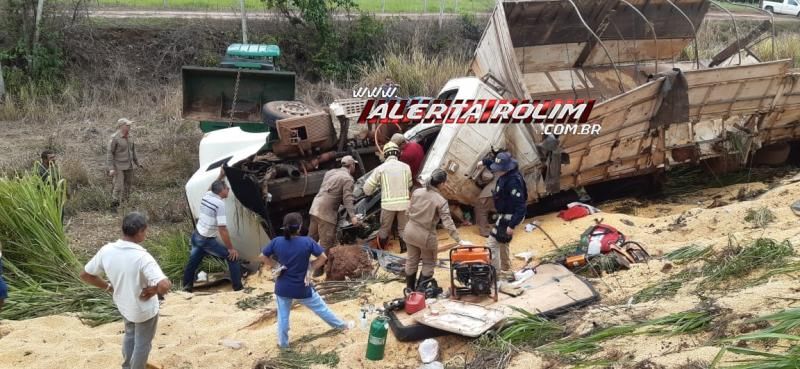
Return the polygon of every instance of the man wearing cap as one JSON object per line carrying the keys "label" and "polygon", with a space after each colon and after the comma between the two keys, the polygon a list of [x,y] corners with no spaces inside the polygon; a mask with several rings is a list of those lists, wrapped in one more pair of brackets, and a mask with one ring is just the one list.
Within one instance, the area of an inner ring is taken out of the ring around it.
{"label": "man wearing cap", "polygon": [[[353,224],[357,225],[361,222],[356,216],[353,192],[354,180],[353,175],[356,169],[357,161],[349,154],[341,159],[341,168],[333,169],[326,172],[318,192],[313,201],[309,211],[310,216],[309,231],[308,235],[322,246],[326,252],[335,245],[337,220],[339,207],[343,204]],[[315,271],[315,276],[321,276],[324,268],[320,268]]]}
{"label": "man wearing cap", "polygon": [[492,249],[493,258],[492,262],[496,270],[506,273],[511,272],[511,263],[509,245],[515,227],[523,221],[526,215],[527,188],[523,178],[518,169],[517,163],[508,152],[501,152],[496,155],[494,162],[489,167],[497,179],[493,192],[493,198],[497,214],[497,221],[488,238],[486,246]]}
{"label": "man wearing cap", "polygon": [[461,245],[472,245],[467,241],[462,240],[450,214],[448,202],[439,192],[439,187],[447,181],[447,173],[440,169],[435,169],[431,175],[426,186],[413,191],[408,209],[408,216],[409,220],[403,236],[408,248],[408,257],[405,265],[406,285],[408,289],[415,290],[417,285],[417,271],[420,258],[423,262],[419,280],[424,281],[433,277],[438,247],[437,226],[440,220],[453,239]]}
{"label": "man wearing cap", "polygon": [[126,201],[129,196],[133,179],[133,172],[134,166],[141,167],[137,158],[134,143],[129,134],[131,125],[135,122],[125,118],[122,118],[117,121],[117,130],[112,136],[108,145],[107,162],[109,174],[113,179],[113,188],[112,197],[114,206],[119,205],[120,201]]}
{"label": "man wearing cap", "polygon": [[366,195],[372,195],[379,187],[381,191],[381,208],[380,221],[381,225],[378,234],[378,244],[379,248],[385,248],[389,240],[389,234],[396,218],[400,240],[401,252],[406,252],[406,246],[403,237],[404,228],[408,219],[406,212],[409,206],[410,190],[412,186],[411,171],[409,165],[398,160],[400,153],[399,147],[394,142],[388,142],[383,149],[385,161],[375,169],[365,182],[363,190]]}
{"label": "man wearing cap", "polygon": [[391,137],[391,142],[395,143],[400,149],[400,153],[399,160],[404,163],[408,164],[411,170],[412,179],[415,186],[420,186],[418,178],[419,172],[425,155],[423,147],[418,143],[414,141],[408,141],[402,133],[396,133]]}

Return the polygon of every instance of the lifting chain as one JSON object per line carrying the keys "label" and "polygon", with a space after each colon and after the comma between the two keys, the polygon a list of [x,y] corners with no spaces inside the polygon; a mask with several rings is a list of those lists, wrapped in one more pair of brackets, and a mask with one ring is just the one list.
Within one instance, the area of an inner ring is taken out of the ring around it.
{"label": "lifting chain", "polygon": [[235,109],[238,97],[238,92],[241,72],[240,68],[237,72],[233,98],[230,112],[229,125],[230,126],[232,126],[234,117]]}

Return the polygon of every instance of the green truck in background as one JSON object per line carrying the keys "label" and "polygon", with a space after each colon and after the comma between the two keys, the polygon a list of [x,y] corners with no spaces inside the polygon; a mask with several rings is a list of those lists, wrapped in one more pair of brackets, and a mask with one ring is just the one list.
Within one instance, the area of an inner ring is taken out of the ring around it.
{"label": "green truck in background", "polygon": [[183,118],[198,121],[202,131],[207,132],[237,126],[247,132],[264,132],[269,130],[269,121],[274,126],[274,120],[310,113],[310,109],[302,109],[296,104],[267,104],[278,101],[288,102],[295,99],[296,75],[292,72],[280,71],[276,63],[281,51],[277,45],[253,44],[231,44],[228,49],[219,67],[184,66],[182,70]]}

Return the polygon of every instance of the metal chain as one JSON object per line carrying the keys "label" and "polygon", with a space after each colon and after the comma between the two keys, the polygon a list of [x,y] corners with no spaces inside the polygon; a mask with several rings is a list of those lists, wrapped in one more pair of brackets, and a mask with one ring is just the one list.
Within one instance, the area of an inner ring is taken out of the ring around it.
{"label": "metal chain", "polygon": [[238,70],[237,73],[235,85],[234,90],[234,94],[231,108],[230,112],[229,125],[231,125],[232,127],[233,122],[235,109],[238,97],[238,93],[241,71],[242,70]]}

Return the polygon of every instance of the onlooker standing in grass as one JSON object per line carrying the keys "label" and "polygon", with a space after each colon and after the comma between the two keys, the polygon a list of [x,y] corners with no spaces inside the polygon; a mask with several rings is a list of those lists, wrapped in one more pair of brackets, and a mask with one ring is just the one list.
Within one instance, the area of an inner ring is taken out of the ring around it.
{"label": "onlooker standing in grass", "polygon": [[[279,347],[288,348],[289,317],[292,305],[295,299],[313,311],[329,325],[335,329],[346,330],[352,327],[352,322],[345,323],[332,312],[311,285],[311,280],[313,272],[324,265],[327,259],[322,247],[309,237],[296,235],[304,221],[299,213],[289,213],[284,217],[283,226],[283,237],[276,237],[263,249],[261,259],[268,267],[272,267],[274,263],[272,256],[276,257],[281,266],[276,280],[274,293],[276,297],[278,324],[278,339]],[[311,254],[317,258],[308,267]]]}
{"label": "onlooker standing in grass", "polygon": [[56,154],[51,150],[46,150],[41,153],[41,161],[38,166],[38,173],[42,180],[46,182],[51,178],[57,178],[57,175],[52,175],[56,169],[55,170],[55,166]]}
{"label": "onlooker standing in grass", "polygon": [[[123,318],[125,330],[123,342],[123,369],[145,369],[156,329],[159,309],[157,294],[166,294],[172,285],[164,274],[154,258],[139,244],[145,240],[147,229],[146,217],[137,212],[132,212],[123,219],[122,227],[123,235],[121,239],[103,246],[86,265],[79,277],[86,282],[112,294],[113,300]],[[108,282],[99,277],[103,274],[107,276]]]}
{"label": "onlooker standing in grass", "polygon": [[131,126],[134,122],[126,118],[122,118],[117,121],[117,130],[111,138],[109,142],[107,156],[108,173],[113,179],[112,205],[116,207],[122,201],[127,201],[130,193],[133,180],[134,170],[134,166],[141,168],[137,157],[133,140],[129,133]]}

